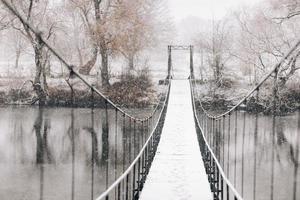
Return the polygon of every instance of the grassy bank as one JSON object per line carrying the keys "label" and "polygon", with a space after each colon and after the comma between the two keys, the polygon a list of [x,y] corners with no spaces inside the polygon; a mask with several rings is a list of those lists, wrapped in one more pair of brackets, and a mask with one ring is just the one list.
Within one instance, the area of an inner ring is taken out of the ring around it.
{"label": "grassy bank", "polygon": [[[200,83],[197,84],[197,89],[199,97],[201,100],[205,109],[213,113],[221,113],[228,110],[237,104],[254,86],[240,81],[231,81],[226,86],[215,88],[212,82]],[[243,109],[249,112],[262,112],[266,114],[270,114],[274,112],[274,102],[273,87],[273,83],[270,81],[265,84],[259,89],[258,97],[256,91],[243,105]],[[295,83],[291,83],[282,88],[279,89],[278,95],[276,103],[276,112],[281,115],[292,112],[297,111],[300,107],[300,84]]]}
{"label": "grassy bank", "polygon": [[[104,90],[102,87],[96,87],[114,103],[121,107],[135,108],[148,107],[158,102],[163,96],[165,86],[160,86],[153,83],[150,76],[147,71],[142,71],[138,73],[129,73],[123,74],[113,80],[110,86]],[[92,91],[79,80],[75,79],[69,81],[73,88],[73,95],[71,89],[63,78],[50,79],[48,79],[47,102],[47,106],[59,106],[68,107],[72,106],[79,107],[90,107],[93,105],[96,107],[105,107],[105,100],[97,94],[92,95]],[[33,105],[39,103],[33,90],[31,82],[21,78],[14,79],[10,78],[5,79],[1,77],[0,82],[0,104],[5,105],[13,104],[20,105]],[[90,83],[97,85],[97,79],[92,77],[87,77]]]}

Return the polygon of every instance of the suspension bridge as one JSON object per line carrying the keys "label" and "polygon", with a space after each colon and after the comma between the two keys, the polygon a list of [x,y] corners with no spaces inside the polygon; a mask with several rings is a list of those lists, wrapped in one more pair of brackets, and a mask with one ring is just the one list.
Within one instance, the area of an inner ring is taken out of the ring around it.
{"label": "suspension bridge", "polygon": [[[195,78],[193,62],[193,46],[168,46],[168,73],[164,82],[167,89],[164,97],[149,116],[144,118],[137,118],[124,111],[107,98],[81,75],[41,36],[39,31],[30,24],[13,8],[6,1],[2,1],[32,32],[36,34],[45,45],[69,70],[71,75],[76,77],[89,87],[93,98],[96,94],[104,99],[106,114],[102,129],[108,135],[110,131],[108,123],[108,112],[112,112],[117,125],[122,124],[121,130],[115,127],[114,131],[119,135],[118,131],[130,135],[130,139],[126,140],[129,151],[129,156],[123,155],[123,159],[127,159],[127,165],[123,167],[122,173],[115,174],[115,178],[111,184],[106,183],[104,191],[99,195],[92,194],[92,199],[102,200],[115,199],[140,199],[144,200],[159,199],[234,199],[242,200],[245,192],[243,187],[239,186],[237,178],[238,169],[236,164],[237,150],[236,146],[233,151],[230,147],[233,137],[235,146],[237,142],[237,135],[245,133],[245,117],[239,111],[243,105],[247,105],[252,98],[259,98],[259,90],[266,82],[275,81],[278,77],[278,70],[287,58],[293,54],[300,44],[298,41],[268,74],[233,107],[225,113],[215,116],[211,115],[205,110],[199,97],[199,84]],[[176,80],[172,73],[172,50],[188,50],[190,54],[190,75],[187,80]],[[238,125],[238,119],[243,119],[242,126]],[[272,131],[274,135],[275,129],[273,123]],[[98,153],[93,147],[93,154]],[[257,121],[253,129],[257,129]],[[243,172],[241,179],[245,179]],[[115,158],[119,157],[116,152]],[[76,174],[72,171],[73,177]],[[276,92],[273,97],[276,98]],[[245,164],[243,159],[242,164]]]}

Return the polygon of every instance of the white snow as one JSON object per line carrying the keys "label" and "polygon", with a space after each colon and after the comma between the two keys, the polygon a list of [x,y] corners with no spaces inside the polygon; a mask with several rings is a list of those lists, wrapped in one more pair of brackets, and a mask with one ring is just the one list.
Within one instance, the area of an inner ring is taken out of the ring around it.
{"label": "white snow", "polygon": [[171,84],[171,92],[164,126],[162,132],[161,140],[151,168],[142,191],[140,199],[143,200],[197,200],[208,200],[213,199],[203,164],[197,139],[193,114],[192,105],[189,82],[188,80],[173,80]]}

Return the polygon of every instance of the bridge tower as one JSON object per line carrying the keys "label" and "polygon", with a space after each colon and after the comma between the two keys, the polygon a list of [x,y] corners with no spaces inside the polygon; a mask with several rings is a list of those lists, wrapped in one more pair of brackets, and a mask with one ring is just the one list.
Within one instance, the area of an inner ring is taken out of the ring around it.
{"label": "bridge tower", "polygon": [[190,47],[190,79],[194,79],[194,69],[193,60],[194,48],[191,44]]}
{"label": "bridge tower", "polygon": [[172,50],[171,45],[169,45],[168,48],[168,74],[167,79],[172,79],[171,71],[172,69],[172,56],[171,58],[172,54],[171,56]]}
{"label": "bridge tower", "polygon": [[193,61],[194,47],[191,45],[187,46],[175,45],[168,45],[168,72],[167,79],[171,79],[173,78],[171,73],[172,69],[172,50],[189,50],[190,52],[190,74],[189,78],[192,79],[194,79],[194,66]]}

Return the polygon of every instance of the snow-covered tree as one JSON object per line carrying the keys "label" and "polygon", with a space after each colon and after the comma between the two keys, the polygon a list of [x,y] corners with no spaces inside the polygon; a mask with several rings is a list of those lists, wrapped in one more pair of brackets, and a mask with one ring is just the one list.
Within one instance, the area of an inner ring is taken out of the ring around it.
{"label": "snow-covered tree", "polygon": [[[33,82],[33,88],[37,95],[38,100],[40,105],[44,105],[46,101],[47,93],[46,68],[48,62],[50,58],[50,54],[48,49],[46,49],[44,44],[41,40],[40,37],[31,32],[27,25],[19,20],[13,15],[11,15],[11,25],[14,29],[19,31],[27,40],[31,45],[34,53],[35,67],[35,76]],[[54,20],[56,15],[54,11],[56,9],[51,9],[51,6],[47,0],[43,0],[39,1],[30,0],[28,1],[20,1],[16,2],[11,0],[12,5],[22,16],[26,18],[28,22],[32,24],[40,30],[43,38],[47,39],[49,42],[53,41],[56,29],[58,23]]]}
{"label": "snow-covered tree", "polygon": [[231,51],[233,44],[233,30],[232,25],[228,17],[227,19],[217,20],[212,22],[212,26],[211,30],[207,29],[200,32],[195,36],[195,43],[199,49],[202,49],[202,52],[205,52],[207,62],[211,69],[212,70],[214,79],[217,86],[221,86],[224,73],[225,67],[228,61],[232,58]]}

